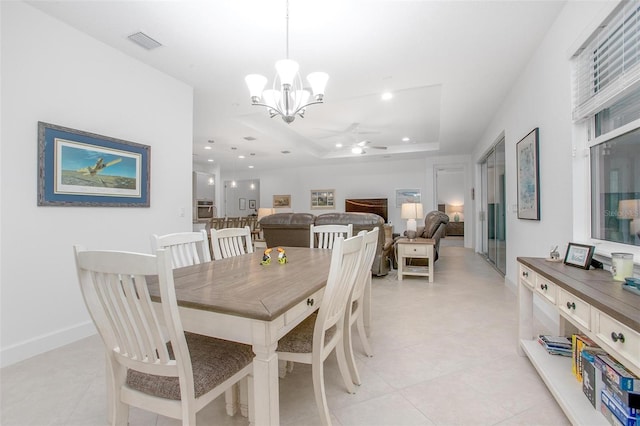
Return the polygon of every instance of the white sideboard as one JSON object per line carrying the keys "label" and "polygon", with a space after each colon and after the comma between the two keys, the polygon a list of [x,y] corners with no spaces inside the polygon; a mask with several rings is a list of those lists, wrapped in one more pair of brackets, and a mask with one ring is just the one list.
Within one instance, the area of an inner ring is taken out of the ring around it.
{"label": "white sideboard", "polygon": [[571,358],[548,354],[538,342],[534,327],[533,305],[536,297],[553,306],[558,316],[558,329],[549,331],[557,335],[568,335],[579,332],[588,336],[631,371],[640,377],[640,296],[624,290],[620,282],[613,281],[610,273],[602,270],[585,270],[539,258],[518,257],[519,274],[518,287],[519,352],[528,357],[571,422],[580,425],[609,425],[603,414],[593,408],[582,392],[581,385],[571,372]]}

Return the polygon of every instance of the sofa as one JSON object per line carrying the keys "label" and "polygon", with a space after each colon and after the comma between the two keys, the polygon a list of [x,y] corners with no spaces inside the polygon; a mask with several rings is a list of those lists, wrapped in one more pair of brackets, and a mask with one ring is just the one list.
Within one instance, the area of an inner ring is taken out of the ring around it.
{"label": "sofa", "polygon": [[371,230],[375,227],[380,227],[376,254],[372,267],[372,275],[383,276],[389,273],[389,257],[393,244],[385,238],[384,226],[384,220],[381,216],[370,213],[357,213],[327,213],[316,216],[308,213],[278,213],[264,217],[260,221],[260,229],[262,230],[267,247],[281,246],[286,247],[310,247],[310,224],[319,225],[337,224],[342,225],[353,224],[353,235],[363,230]]}
{"label": "sofa", "polygon": [[[444,237],[449,219],[448,215],[443,212],[437,211],[431,211],[425,216],[424,225],[417,227],[417,238],[428,238],[434,240],[434,262],[438,260],[440,239]],[[411,265],[427,265],[428,261],[427,259],[420,259],[416,258],[411,260]],[[404,236],[400,236],[395,239],[394,244],[394,248],[392,254],[394,268],[397,267],[397,261],[395,257],[395,242],[400,238],[404,238]]]}

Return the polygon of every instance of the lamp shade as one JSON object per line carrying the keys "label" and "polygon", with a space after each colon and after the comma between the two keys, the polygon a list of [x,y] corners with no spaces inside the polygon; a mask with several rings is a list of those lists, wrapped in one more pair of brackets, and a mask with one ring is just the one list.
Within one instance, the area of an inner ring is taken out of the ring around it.
{"label": "lamp shade", "polygon": [[298,62],[288,59],[284,59],[276,62],[275,66],[282,85],[293,85],[294,79],[298,73],[299,67]]}
{"label": "lamp shade", "polygon": [[401,219],[417,219],[423,217],[423,207],[421,203],[403,203],[401,207]]}
{"label": "lamp shade", "polygon": [[635,219],[640,217],[640,200],[634,199],[628,199],[626,200],[621,200],[619,201],[617,217],[620,219]]}
{"label": "lamp shade", "polygon": [[311,72],[307,77],[307,79],[312,88],[313,94],[317,99],[318,95],[321,99],[324,94],[327,82],[329,78],[329,74],[322,72]]}
{"label": "lamp shade", "polygon": [[259,99],[262,97],[262,92],[267,82],[267,78],[261,75],[256,74],[246,75],[245,80],[249,89],[251,97]]}
{"label": "lamp shade", "polygon": [[258,222],[259,221],[264,217],[274,214],[275,210],[276,209],[270,208],[262,208],[262,207],[258,209],[257,218]]}

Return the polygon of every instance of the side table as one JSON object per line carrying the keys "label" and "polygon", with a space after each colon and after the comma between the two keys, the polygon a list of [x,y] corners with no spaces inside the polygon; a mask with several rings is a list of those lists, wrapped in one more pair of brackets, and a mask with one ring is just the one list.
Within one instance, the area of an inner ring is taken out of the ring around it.
{"label": "side table", "polygon": [[[417,238],[410,240],[405,238],[399,239],[396,243],[397,250],[398,272],[397,271],[398,280],[402,280],[404,275],[419,276],[428,277],[430,283],[433,282],[434,274],[434,246],[435,242],[433,239]],[[428,266],[421,266],[407,265],[406,261],[411,258],[428,259]]]}

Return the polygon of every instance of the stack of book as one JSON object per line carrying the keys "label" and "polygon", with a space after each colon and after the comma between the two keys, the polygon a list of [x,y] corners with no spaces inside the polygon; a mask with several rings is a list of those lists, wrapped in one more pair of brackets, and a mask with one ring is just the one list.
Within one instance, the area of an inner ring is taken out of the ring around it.
{"label": "stack of book", "polygon": [[624,366],[610,356],[598,353],[595,357],[595,365],[601,370],[603,387],[601,391],[601,411],[612,424],[622,424],[625,426],[636,426],[640,420],[640,379],[627,370]]}
{"label": "stack of book", "polygon": [[572,356],[572,342],[571,338],[561,336],[539,335],[538,342],[546,349],[548,353],[555,355],[560,355],[570,357]]}

